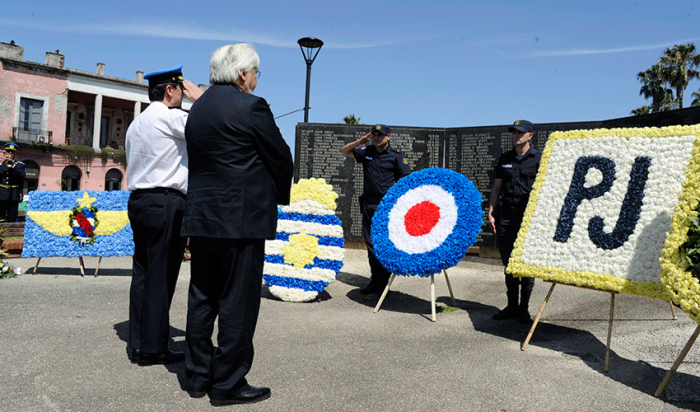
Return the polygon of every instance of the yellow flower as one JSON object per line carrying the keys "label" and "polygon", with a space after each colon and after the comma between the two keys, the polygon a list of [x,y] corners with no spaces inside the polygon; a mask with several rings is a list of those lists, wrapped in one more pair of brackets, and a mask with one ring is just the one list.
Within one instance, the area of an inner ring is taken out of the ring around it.
{"label": "yellow flower", "polygon": [[318,246],[318,238],[307,234],[305,232],[289,235],[289,242],[283,247],[282,251],[284,255],[285,264],[294,265],[296,270],[301,270],[305,266],[313,263],[315,258],[320,255],[320,250]]}

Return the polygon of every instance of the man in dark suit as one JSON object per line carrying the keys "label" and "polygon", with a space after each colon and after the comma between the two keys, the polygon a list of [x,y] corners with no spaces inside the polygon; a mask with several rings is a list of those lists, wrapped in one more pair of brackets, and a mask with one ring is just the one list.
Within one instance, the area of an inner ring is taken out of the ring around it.
{"label": "man in dark suit", "polygon": [[[212,406],[262,401],[270,396],[270,389],[249,386],[245,377],[253,361],[253,337],[259,313],[265,240],[275,238],[276,232],[278,204],[288,205],[293,175],[293,162],[290,149],[282,137],[266,101],[252,94],[257,84],[259,57],[250,43],[222,46],[211,57],[210,88],[192,105],[185,130],[189,160],[189,188],[181,234],[190,237],[191,265],[191,280],[188,297],[186,371],[191,397],[202,397],[208,392]],[[215,319],[218,315],[218,348],[213,347],[212,336]]]}
{"label": "man in dark suit", "polygon": [[16,160],[15,155],[19,146],[13,142],[9,142],[4,145],[4,159],[0,166],[0,221],[16,222],[18,213],[18,205],[22,198],[23,184],[26,173],[24,163]]}

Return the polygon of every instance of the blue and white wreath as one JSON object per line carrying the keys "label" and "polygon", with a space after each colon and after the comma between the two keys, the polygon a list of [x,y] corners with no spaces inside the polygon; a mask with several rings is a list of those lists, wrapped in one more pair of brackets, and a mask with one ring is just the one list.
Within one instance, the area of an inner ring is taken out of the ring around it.
{"label": "blue and white wreath", "polygon": [[447,169],[439,168],[428,168],[411,174],[398,181],[387,193],[382,200],[372,220],[372,239],[376,256],[385,268],[397,275],[425,277],[456,265],[464,256],[468,248],[474,244],[483,224],[482,195],[470,180],[461,174]]}

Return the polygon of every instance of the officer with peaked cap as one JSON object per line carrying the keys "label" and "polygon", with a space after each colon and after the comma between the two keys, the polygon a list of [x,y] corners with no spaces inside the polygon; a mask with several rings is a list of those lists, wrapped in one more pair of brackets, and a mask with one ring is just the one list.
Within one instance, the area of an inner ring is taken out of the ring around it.
{"label": "officer with peaked cap", "polygon": [[[360,204],[362,215],[362,221],[363,235],[368,253],[368,258],[371,271],[371,278],[367,286],[360,290],[360,294],[373,294],[383,292],[388,282],[391,273],[383,267],[375,255],[371,238],[371,224],[373,216],[384,195],[400,178],[410,173],[410,167],[406,158],[403,153],[389,145],[391,134],[390,127],[378,123],[372,130],[361,138],[344,146],[340,151],[348,157],[355,158],[356,162],[362,164],[364,176],[363,193],[360,197]],[[371,134],[371,145],[365,146],[370,140]]]}
{"label": "officer with peaked cap", "polygon": [[21,201],[23,188],[23,182],[26,175],[25,167],[24,163],[15,160],[15,155],[18,149],[18,145],[12,141],[4,145],[4,159],[0,167],[0,221],[16,222],[17,218],[19,202]]}
{"label": "officer with peaked cap", "polygon": [[173,352],[168,349],[169,331],[169,311],[185,246],[185,239],[180,234],[188,184],[188,161],[185,138],[185,126],[188,114],[180,108],[184,96],[194,102],[203,92],[189,81],[182,78],[182,65],[148,74],[143,78],[148,80],[150,105],[130,124],[126,134],[127,180],[128,189],[132,191],[128,205],[128,214],[133,232],[135,248],[133,263],[129,310],[129,355],[132,362],[143,366],[174,363],[184,361],[184,353]]}
{"label": "officer with peaked cap", "polygon": [[[502,154],[497,163],[495,171],[495,179],[489,199],[488,220],[489,227],[496,236],[498,246],[503,264],[507,266],[513,249],[540,163],[541,153],[532,146],[531,142],[534,132],[534,127],[532,123],[526,120],[519,120],[507,129],[512,135],[514,145],[513,149]],[[529,301],[536,279],[529,277],[516,278],[504,271],[508,302],[506,308],[493,315],[493,319],[500,320],[515,318],[521,323],[528,324],[532,322],[528,309]]]}

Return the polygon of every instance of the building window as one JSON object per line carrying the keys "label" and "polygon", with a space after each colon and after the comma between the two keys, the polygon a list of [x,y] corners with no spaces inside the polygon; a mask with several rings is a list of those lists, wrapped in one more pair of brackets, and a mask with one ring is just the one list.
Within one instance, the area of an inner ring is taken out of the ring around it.
{"label": "building window", "polygon": [[43,139],[42,124],[43,109],[44,101],[35,99],[23,97],[20,98],[20,108],[18,128],[18,133],[17,137],[19,141],[33,142],[37,142],[41,134]]}
{"label": "building window", "polygon": [[122,173],[117,169],[111,169],[106,173],[105,180],[105,190],[108,191],[121,190]]}
{"label": "building window", "polygon": [[77,167],[73,166],[68,166],[63,169],[61,177],[61,190],[66,191],[75,191],[80,190],[80,182],[81,172]]}
{"label": "building window", "polygon": [[[100,148],[104,148],[108,146],[109,128],[109,117],[101,117],[100,138]],[[94,122],[94,114],[90,119],[90,128],[88,136],[89,138],[89,146],[93,146]]]}

